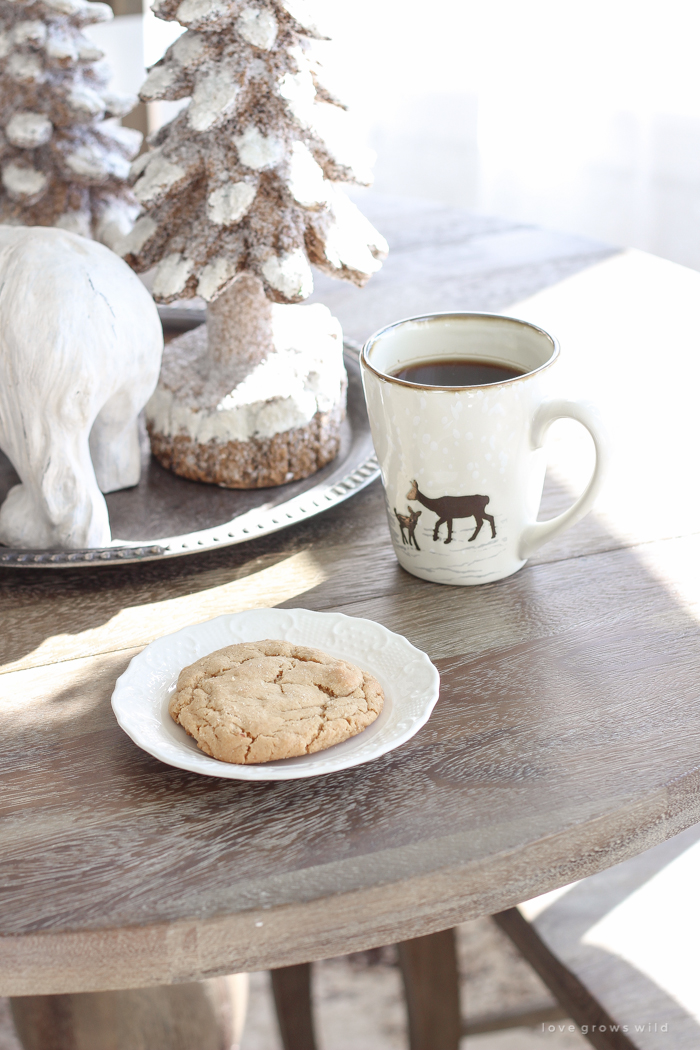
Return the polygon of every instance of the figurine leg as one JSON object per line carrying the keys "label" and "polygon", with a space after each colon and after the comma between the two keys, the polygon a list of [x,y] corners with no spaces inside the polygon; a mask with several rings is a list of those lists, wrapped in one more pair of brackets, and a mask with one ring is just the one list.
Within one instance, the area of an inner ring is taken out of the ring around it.
{"label": "figurine leg", "polygon": [[98,486],[102,492],[106,493],[138,485],[141,469],[138,425],[138,412],[143,398],[134,398],[131,391],[119,391],[106,402],[94,422],[90,435],[90,451]]}
{"label": "figurine leg", "polygon": [[97,485],[89,453],[87,433],[76,431],[71,432],[55,423],[48,435],[43,427],[27,432],[17,448],[7,448],[11,459],[23,483],[13,487],[0,508],[0,543],[13,547],[26,548],[54,547],[72,549],[107,545],[111,539],[107,507]]}

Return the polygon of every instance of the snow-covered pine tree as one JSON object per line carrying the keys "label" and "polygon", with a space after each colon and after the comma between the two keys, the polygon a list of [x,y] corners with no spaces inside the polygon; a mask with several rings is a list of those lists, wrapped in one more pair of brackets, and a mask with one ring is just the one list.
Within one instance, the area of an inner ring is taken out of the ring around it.
{"label": "snow-covered pine tree", "polygon": [[385,242],[334,183],[341,182],[368,184],[372,179],[365,160],[347,156],[344,107],[320,85],[316,65],[308,53],[309,42],[320,35],[297,0],[156,0],[154,11],[160,19],[177,20],[188,28],[151,70],[140,94],[144,101],[192,98],[187,107],[155,136],[151,150],[135,162],[135,193],[145,210],[126,246],[130,263],[140,271],[158,264],[153,294],[162,303],[197,294],[211,302],[238,272],[257,274],[273,302],[296,303],[309,296],[313,283],[309,261],[324,271],[363,284],[377,268],[387,248]]}
{"label": "snow-covered pine tree", "polygon": [[140,146],[141,133],[120,126],[114,119],[127,114],[137,100],[108,91],[109,72],[101,52],[82,31],[85,26],[112,18],[110,6],[86,0],[0,0],[0,223],[57,226],[114,245],[128,233],[139,210],[128,183],[129,165]]}
{"label": "snow-covered pine tree", "polygon": [[[321,36],[308,15],[304,0],[156,0],[154,12],[188,27],[151,70],[140,95],[144,101],[191,98],[186,107],[154,136],[151,149],[132,166],[135,195],[145,210],[121,248],[126,260],[140,272],[156,266],[152,293],[161,303],[199,295],[208,302],[207,330],[185,335],[166,353],[159,386],[147,413],[153,450],[162,463],[185,476],[237,487],[260,487],[308,475],[336,454],[345,399],[340,328],[325,307],[277,306],[302,302],[314,289],[310,262],[325,272],[362,285],[379,267],[388,245],[336,184],[371,182],[367,159],[350,155],[345,109],[323,86],[310,45]],[[294,408],[286,391],[298,388]]]}

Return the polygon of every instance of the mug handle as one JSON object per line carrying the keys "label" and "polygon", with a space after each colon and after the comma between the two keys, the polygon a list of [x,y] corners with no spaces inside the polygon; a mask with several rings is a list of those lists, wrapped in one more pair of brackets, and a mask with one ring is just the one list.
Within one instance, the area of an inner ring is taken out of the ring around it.
{"label": "mug handle", "polygon": [[518,554],[521,559],[527,559],[546,542],[580,520],[592,507],[600,491],[608,465],[609,457],[608,442],[596,411],[591,404],[560,399],[553,399],[543,403],[536,412],[531,429],[531,442],[533,450],[540,448],[549,428],[554,421],[561,418],[571,418],[582,424],[588,431],[594,441],[596,460],[592,475],[584,491],[568,510],[549,520],[530,524],[524,530],[520,541]]}

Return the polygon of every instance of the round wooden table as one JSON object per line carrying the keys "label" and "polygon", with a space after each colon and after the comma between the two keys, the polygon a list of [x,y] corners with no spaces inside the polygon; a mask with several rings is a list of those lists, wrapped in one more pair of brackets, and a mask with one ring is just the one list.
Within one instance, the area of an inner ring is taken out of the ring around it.
{"label": "round wooden table", "polygon": [[[0,993],[13,996],[140,987],[284,966],[418,937],[509,906],[623,860],[700,820],[700,630],[700,506],[697,477],[700,427],[696,405],[700,275],[640,253],[617,253],[581,239],[369,194],[361,205],[393,245],[385,268],[364,291],[323,280],[315,293],[339,315],[348,337],[360,340],[383,323],[428,309],[502,309],[533,295],[514,312],[551,328],[563,343],[562,382],[596,396],[613,435],[616,463],[598,511],[541,551],[521,572],[498,583],[466,589],[432,585],[402,572],[393,557],[379,483],[325,515],[256,542],[168,563],[62,572],[1,570],[2,658]],[[115,680],[141,646],[170,630],[226,612],[269,605],[334,610],[378,620],[428,652],[442,675],[441,698],[427,726],[407,745],[365,766],[315,780],[253,783],[205,778],[164,766],[137,748],[117,727],[109,703]],[[542,516],[563,508],[585,476],[589,449],[573,424],[552,438],[558,473],[548,478]]]}

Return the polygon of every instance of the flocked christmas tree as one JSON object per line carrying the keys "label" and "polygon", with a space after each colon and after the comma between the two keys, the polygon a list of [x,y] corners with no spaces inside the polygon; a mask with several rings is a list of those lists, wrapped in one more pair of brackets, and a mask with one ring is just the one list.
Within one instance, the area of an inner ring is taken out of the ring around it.
{"label": "flocked christmas tree", "polygon": [[[151,151],[134,162],[135,195],[145,209],[122,248],[124,256],[138,270],[155,269],[154,297],[161,302],[198,295],[208,301],[208,343],[202,333],[187,339],[167,359],[148,419],[154,451],[165,464],[185,476],[241,487],[272,484],[311,473],[337,452],[340,395],[317,398],[317,411],[282,411],[285,391],[278,386],[286,351],[292,352],[307,395],[315,384],[330,391],[329,369],[338,377],[339,327],[323,307],[272,307],[302,302],[314,288],[310,262],[325,272],[362,285],[379,266],[387,244],[336,184],[344,182],[367,184],[371,178],[364,160],[349,156],[345,108],[323,88],[309,45],[320,35],[307,14],[303,0],[155,0],[157,17],[178,21],[188,28],[150,73],[141,93],[142,100],[191,98],[188,106],[154,136]],[[262,421],[259,408],[275,402],[278,422]],[[234,407],[245,409],[246,424],[225,414]]]}
{"label": "flocked christmas tree", "polygon": [[138,151],[141,139],[139,132],[119,126],[115,119],[129,112],[136,100],[108,91],[109,70],[102,61],[103,53],[81,32],[85,26],[110,19],[113,13],[107,4],[73,0],[0,0],[0,173],[0,223],[57,226],[101,240],[111,247],[128,232],[138,211],[127,178],[131,159]]}

